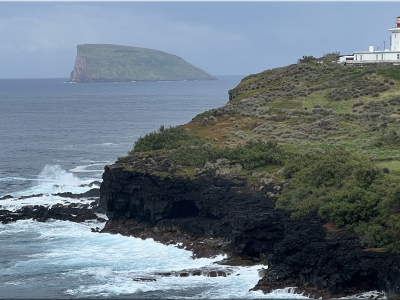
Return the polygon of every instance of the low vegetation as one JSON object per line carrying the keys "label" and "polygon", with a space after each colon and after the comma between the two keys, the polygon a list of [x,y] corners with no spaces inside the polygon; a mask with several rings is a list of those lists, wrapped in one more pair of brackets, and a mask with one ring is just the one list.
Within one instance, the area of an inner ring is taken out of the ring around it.
{"label": "low vegetation", "polygon": [[158,131],[146,135],[137,141],[131,153],[145,152],[168,157],[171,162],[182,167],[182,175],[202,174],[194,171],[223,160],[231,165],[240,165],[235,174],[246,177],[254,187],[259,189],[266,185],[281,183],[283,190],[269,196],[275,198],[277,208],[289,210],[295,219],[317,214],[324,220],[335,222],[336,226],[352,230],[361,236],[369,247],[382,247],[390,251],[400,252],[400,188],[397,183],[400,177],[400,66],[375,65],[367,67],[343,66],[332,63],[339,54],[334,52],[317,59],[304,55],[296,64],[263,72],[245,77],[238,86],[229,91],[229,101],[225,106],[207,111],[197,116],[185,126],[167,128],[161,127]]}
{"label": "low vegetation", "polygon": [[198,136],[190,135],[185,128],[177,126],[178,127],[171,127],[166,129],[162,124],[157,132],[156,131],[139,138],[135,143],[134,147],[131,153],[138,152],[151,151],[163,149],[168,150],[190,145],[193,146],[201,145],[203,142]]}
{"label": "low vegetation", "polygon": [[398,178],[387,173],[388,169],[381,169],[377,167],[365,156],[338,147],[319,153],[310,153],[291,157],[286,165],[284,176],[287,182],[283,191],[277,202],[276,207],[291,210],[293,218],[301,218],[317,212],[325,221],[334,221],[337,227],[345,226],[364,236],[366,241],[370,247],[387,247],[398,252],[400,244],[400,187],[397,183]]}
{"label": "low vegetation", "polygon": [[264,142],[266,141],[257,140],[259,141],[252,141],[243,146],[239,146],[234,148],[225,147],[223,148],[203,146],[204,147],[198,147],[182,148],[178,149],[171,155],[174,162],[184,166],[197,167],[201,168],[209,161],[213,162],[219,159],[225,158],[232,163],[238,163],[246,170],[251,170],[259,167],[263,167],[269,165],[273,165],[282,164],[282,151],[276,142],[270,141]]}

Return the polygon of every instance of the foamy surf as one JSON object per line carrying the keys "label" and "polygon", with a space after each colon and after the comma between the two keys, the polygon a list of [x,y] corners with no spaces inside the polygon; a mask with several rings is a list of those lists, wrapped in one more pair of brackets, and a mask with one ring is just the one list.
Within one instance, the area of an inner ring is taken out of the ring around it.
{"label": "foamy surf", "polygon": [[[79,178],[72,173],[63,169],[58,165],[46,165],[39,174],[36,179],[29,179],[35,183],[32,187],[13,193],[12,198],[4,199],[0,201],[1,208],[13,211],[17,210],[22,207],[28,205],[36,205],[51,206],[58,203],[62,204],[77,203],[87,204],[93,201],[83,198],[76,198],[78,199],[62,197],[54,194],[68,192],[75,194],[85,193],[92,188],[99,188],[99,184],[92,184],[97,178],[89,178],[83,179]],[[24,178],[8,178],[9,181],[14,180],[21,180],[19,181],[30,180]],[[7,181],[4,177],[2,180]]]}
{"label": "foamy surf", "polygon": [[[143,240],[136,238],[104,233],[91,233],[88,227],[92,225],[61,221],[54,221],[43,223],[28,220],[24,220],[0,227],[0,240],[12,238],[17,245],[19,240],[24,243],[19,245],[30,251],[33,244],[35,247],[15,264],[11,261],[8,268],[0,269],[0,274],[4,279],[0,286],[0,290],[5,287],[9,290],[17,290],[24,287],[32,277],[38,282],[51,286],[61,280],[67,283],[71,282],[71,288],[66,288],[60,292],[66,296],[79,297],[96,297],[143,296],[151,294],[168,295],[173,298],[197,297],[208,298],[269,298],[260,292],[248,292],[259,280],[257,270],[262,266],[242,267],[229,267],[233,272],[230,276],[224,277],[191,276],[185,277],[173,276],[169,277],[157,276],[157,272],[177,271],[192,268],[216,268],[214,262],[223,259],[223,255],[212,259],[203,258],[199,259],[192,259],[192,253],[183,249],[179,249],[172,245],[167,246],[155,242],[151,239]],[[156,281],[134,281],[136,277],[153,278]],[[16,274],[24,274],[22,281]],[[228,266],[219,266],[223,268]]]}

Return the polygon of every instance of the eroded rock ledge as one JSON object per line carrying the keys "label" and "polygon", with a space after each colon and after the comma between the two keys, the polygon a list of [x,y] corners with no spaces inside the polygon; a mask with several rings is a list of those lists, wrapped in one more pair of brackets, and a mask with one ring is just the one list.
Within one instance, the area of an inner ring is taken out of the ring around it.
{"label": "eroded rock ledge", "polygon": [[[111,166],[106,166],[100,191],[100,205],[107,213],[109,220],[102,231],[144,238],[152,238],[165,244],[172,243],[192,251],[194,257],[213,256],[224,252],[231,259],[224,264],[261,263],[269,265],[266,272],[255,288],[266,292],[285,287],[296,287],[297,292],[317,298],[339,297],[375,290],[386,292],[388,299],[400,298],[400,257],[394,254],[368,251],[358,237],[348,231],[330,232],[317,217],[301,220],[291,219],[287,211],[275,210],[275,200],[268,195],[277,190],[272,182],[256,190],[252,189],[244,178],[233,174],[221,175],[210,173],[201,173],[191,176],[175,176],[176,167],[168,161],[159,157],[127,156]],[[169,172],[167,176],[160,176],[158,172]]]}

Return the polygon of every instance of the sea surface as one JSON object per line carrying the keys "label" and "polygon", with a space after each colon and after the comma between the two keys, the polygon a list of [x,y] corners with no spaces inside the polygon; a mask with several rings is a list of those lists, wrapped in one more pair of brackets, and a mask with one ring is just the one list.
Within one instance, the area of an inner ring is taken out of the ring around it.
{"label": "sea surface", "polygon": [[[104,166],[112,163],[132,149],[134,143],[141,135],[157,130],[162,124],[166,127],[187,123],[198,114],[210,109],[222,106],[228,102],[228,90],[236,86],[244,76],[219,76],[217,81],[99,83],[72,84],[66,79],[34,79],[0,80],[0,197],[11,194],[14,198],[0,201],[0,205],[5,209],[15,209],[28,204],[50,205],[69,200],[51,194],[61,192],[81,193],[91,189],[85,185],[95,181],[100,181]],[[265,295],[259,292],[249,292],[259,279],[257,270],[263,266],[243,267],[234,267],[232,275],[225,277],[192,276],[186,277],[161,277],[153,274],[157,272],[177,271],[192,268],[211,268],[222,256],[211,259],[192,259],[190,252],[175,247],[162,245],[150,239],[144,240],[118,235],[91,232],[90,227],[102,227],[102,223],[88,222],[80,224],[67,221],[50,221],[43,223],[30,220],[24,220],[0,225],[0,298],[163,298],[305,298],[291,293],[288,289]],[[133,281],[139,277],[153,278],[157,281]],[[37,194],[41,195],[23,200],[16,198]]]}

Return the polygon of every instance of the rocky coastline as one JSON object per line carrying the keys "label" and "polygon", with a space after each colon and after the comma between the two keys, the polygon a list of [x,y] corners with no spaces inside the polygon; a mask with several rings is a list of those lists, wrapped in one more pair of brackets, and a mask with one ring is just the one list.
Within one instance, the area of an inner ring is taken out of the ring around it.
{"label": "rocky coastline", "polygon": [[260,281],[251,289],[268,293],[278,289],[287,289],[311,298],[369,297],[362,293],[376,291],[373,299],[400,299],[400,232],[399,162],[400,83],[398,67],[384,69],[339,67],[331,65],[300,63],[248,76],[229,93],[229,104],[200,114],[187,124],[167,129],[163,126],[157,131],[139,138],[128,155],[105,167],[100,190],[88,192],[99,195],[62,193],[61,197],[84,198],[93,197],[93,203],[82,205],[25,206],[16,211],[1,210],[0,219],[3,223],[28,218],[46,222],[49,218],[81,222],[98,217],[95,212],[105,213],[108,219],[101,232],[153,239],[158,242],[192,251],[194,258],[223,256],[227,257],[208,270],[186,270],[152,274],[148,277],[136,277],[134,281],[156,281],[158,276],[230,276],[232,267],[240,265],[264,265],[259,271]]}
{"label": "rocky coastline", "polygon": [[[0,205],[0,223],[5,224],[21,220],[32,219],[39,222],[45,222],[51,219],[81,223],[90,220],[95,220],[102,223],[107,220],[97,215],[105,212],[99,207],[99,188],[91,188],[90,190],[84,193],[76,194],[68,192],[64,193],[56,193],[51,195],[65,198],[76,199],[85,199],[91,201],[90,203],[82,203],[65,201],[65,203],[59,203],[52,205],[26,205],[14,210],[5,209]],[[41,194],[34,194],[32,195],[19,197],[15,200],[23,200],[31,198],[44,196]],[[1,205],[1,200],[13,199],[14,197],[10,195],[5,196],[0,198],[0,203]],[[92,227],[92,231],[98,231],[100,230]],[[96,182],[97,185],[100,182]]]}
{"label": "rocky coastline", "polygon": [[[301,220],[291,219],[289,212],[275,209],[275,200],[273,196],[279,189],[273,182],[254,189],[241,177],[231,174],[222,175],[210,170],[191,176],[182,176],[174,175],[178,167],[162,157],[132,155],[119,159],[114,165],[106,166],[100,191],[100,206],[106,213],[109,219],[101,232],[118,233],[143,239],[150,238],[165,244],[175,244],[180,247],[193,251],[193,257],[212,257],[219,254],[227,254],[227,259],[219,263],[230,265],[263,264],[268,266],[259,274],[263,276],[253,289],[268,292],[278,289],[293,287],[295,292],[314,298],[337,298],[375,290],[379,291],[389,299],[400,299],[400,259],[398,255],[367,248],[357,235],[349,231],[335,228],[333,224],[325,224],[316,216]],[[158,172],[167,172],[168,176],[160,176]]]}

